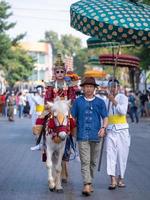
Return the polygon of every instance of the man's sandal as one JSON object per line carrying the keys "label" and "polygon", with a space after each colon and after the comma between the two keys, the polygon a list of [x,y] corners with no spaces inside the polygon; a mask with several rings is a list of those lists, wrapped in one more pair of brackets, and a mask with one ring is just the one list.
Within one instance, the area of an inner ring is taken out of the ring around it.
{"label": "man's sandal", "polygon": [[85,183],[84,188],[82,192],[83,195],[86,196],[90,196],[91,194],[91,184],[86,184]]}

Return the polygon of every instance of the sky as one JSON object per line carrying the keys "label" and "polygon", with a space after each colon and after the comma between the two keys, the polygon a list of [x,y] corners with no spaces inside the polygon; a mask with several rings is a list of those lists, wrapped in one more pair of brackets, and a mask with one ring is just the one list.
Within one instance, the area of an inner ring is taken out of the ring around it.
{"label": "sky", "polygon": [[49,31],[51,30],[57,32],[59,36],[63,34],[71,34],[76,37],[79,37],[82,41],[82,45],[86,47],[86,41],[89,37],[82,33],[70,27],[70,5],[75,2],[77,2],[77,0],[27,0],[23,1],[19,0],[5,0],[10,4],[11,8],[12,13],[13,11],[13,16],[11,16],[9,20],[17,23],[15,27],[11,30],[10,29],[9,33],[12,38],[21,33],[27,32],[27,36],[23,39],[26,41],[37,41],[41,39],[44,39],[44,35],[45,31]]}

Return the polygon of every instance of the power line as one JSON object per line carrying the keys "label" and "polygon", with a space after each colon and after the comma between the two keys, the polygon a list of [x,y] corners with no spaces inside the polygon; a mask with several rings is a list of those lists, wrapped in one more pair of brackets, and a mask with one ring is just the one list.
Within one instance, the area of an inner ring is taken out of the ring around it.
{"label": "power line", "polygon": [[37,17],[26,15],[22,16],[24,15],[16,15],[14,14],[13,16],[27,18],[33,18],[43,20],[47,20],[58,21],[62,21],[65,22],[63,21],[69,22],[65,19],[59,18],[49,18]]}
{"label": "power line", "polygon": [[47,11],[60,12],[69,12],[69,10],[60,10],[53,8],[54,9],[41,8],[43,9],[39,8],[22,8],[12,7],[13,9],[18,10],[25,10],[38,11]]}

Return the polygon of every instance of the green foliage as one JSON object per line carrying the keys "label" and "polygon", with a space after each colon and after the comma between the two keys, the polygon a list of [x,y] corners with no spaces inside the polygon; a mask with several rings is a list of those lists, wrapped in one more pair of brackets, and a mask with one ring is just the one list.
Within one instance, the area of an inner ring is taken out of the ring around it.
{"label": "green foliage", "polygon": [[141,60],[141,68],[145,70],[148,70],[150,66],[150,49],[148,48],[142,48],[138,53],[137,51],[137,55]]}
{"label": "green foliage", "polygon": [[33,68],[34,64],[34,63],[33,59],[29,56],[28,56],[26,52],[18,48],[14,48],[16,49],[12,50],[12,55],[11,53],[9,58],[8,56],[8,59],[5,64],[5,68],[4,71],[6,75],[6,79],[8,82],[10,86],[12,86],[14,85],[16,81],[25,80],[23,81],[28,80],[28,78],[32,73]]}
{"label": "green foliage", "polygon": [[124,52],[130,55],[136,56],[140,58],[140,68],[141,72],[143,70],[148,70],[150,65],[150,49],[148,48],[142,47],[144,48],[131,47],[133,48],[131,48],[124,50]]}
{"label": "green foliage", "polygon": [[8,2],[2,1],[0,3],[0,33],[3,33],[8,30],[14,27],[16,23],[8,23],[7,20],[12,14],[13,13],[9,12],[10,7],[11,8],[9,4],[7,3]]}
{"label": "green foliage", "polygon": [[5,64],[5,59],[7,59],[7,54],[8,56],[11,46],[11,41],[9,37],[3,33],[0,33],[0,66],[3,66],[4,62]]}
{"label": "green foliage", "polygon": [[59,47],[60,43],[59,45],[59,38],[57,33],[53,31],[46,31],[45,33],[45,37],[44,42],[47,42],[51,44],[52,46],[53,52],[53,56],[56,57],[57,53],[57,51]]}
{"label": "green foliage", "polygon": [[17,35],[14,39],[13,37],[11,44],[12,42],[12,46],[18,46],[19,45],[19,41],[23,39],[25,37],[26,33],[21,34]]}
{"label": "green foliage", "polygon": [[150,0],[143,0],[143,3],[146,4],[150,5]]}
{"label": "green foliage", "polygon": [[63,49],[63,53],[62,51],[63,55],[65,55],[72,56],[76,54],[81,48],[81,40],[79,38],[75,37],[70,34],[71,35],[62,35],[61,38],[61,43],[62,43],[64,48]]}
{"label": "green foliage", "polygon": [[88,63],[88,51],[86,47],[85,49],[83,49],[79,50],[74,58],[74,69],[75,71],[79,76],[83,76],[84,72],[85,72],[86,66]]}
{"label": "green foliage", "polygon": [[48,42],[51,43],[53,51],[53,60],[55,60],[57,53],[61,53],[64,57],[67,56],[74,56],[75,70],[75,72],[79,74],[79,75],[83,74],[84,70],[84,65],[87,61],[87,48],[86,50],[82,49],[81,44],[81,39],[78,38],[71,35],[61,35],[60,40],[57,33],[53,31],[46,31],[45,34],[45,38],[44,42]]}
{"label": "green foliage", "polygon": [[57,33],[53,31],[46,31],[45,34],[45,40],[43,41],[51,43],[53,51],[54,58],[55,58],[58,52],[65,56],[67,55],[68,56],[72,56],[76,54],[79,49],[80,51],[81,47],[81,40],[78,38],[71,35],[62,35],[60,39],[59,38]]}

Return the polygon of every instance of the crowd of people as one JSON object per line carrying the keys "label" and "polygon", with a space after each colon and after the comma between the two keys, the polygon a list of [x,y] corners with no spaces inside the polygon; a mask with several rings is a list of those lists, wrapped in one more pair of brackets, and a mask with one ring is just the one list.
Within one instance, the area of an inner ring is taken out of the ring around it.
{"label": "crowd of people", "polygon": [[[7,91],[1,94],[0,95],[0,115],[3,117],[8,117],[9,121],[14,121],[14,116],[18,116],[20,118],[26,117],[30,115],[30,111],[31,107],[29,98],[31,97],[29,96],[36,96],[38,92],[37,88],[36,87],[34,91],[28,91],[30,92],[24,91],[17,91],[13,90],[11,91]],[[128,97],[129,102],[128,109],[128,115],[130,119],[131,122],[135,122],[138,123],[140,118],[145,117],[150,117],[150,92],[149,90],[141,92],[142,91],[137,92],[133,92],[131,89],[129,92],[125,92]],[[77,89],[76,95],[79,95],[83,92],[79,90],[81,89]],[[103,94],[99,95],[103,97]],[[105,95],[104,98],[105,100]]]}
{"label": "crowd of people", "polygon": [[0,95],[0,99],[1,113],[2,117],[8,117],[9,122],[10,121],[14,121],[14,116],[17,115],[18,115],[19,118],[22,118],[29,115],[30,106],[28,100],[28,95],[29,93],[19,91],[10,90],[12,91],[7,91]]}
{"label": "crowd of people", "polygon": [[142,93],[143,92],[137,92],[129,91],[128,96],[129,104],[128,109],[128,113],[131,120],[131,122],[135,122],[138,123],[140,118],[143,117],[150,117],[150,93],[147,89],[147,91]]}

